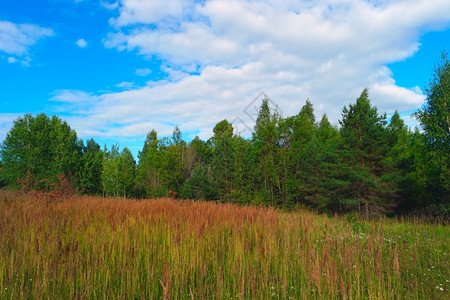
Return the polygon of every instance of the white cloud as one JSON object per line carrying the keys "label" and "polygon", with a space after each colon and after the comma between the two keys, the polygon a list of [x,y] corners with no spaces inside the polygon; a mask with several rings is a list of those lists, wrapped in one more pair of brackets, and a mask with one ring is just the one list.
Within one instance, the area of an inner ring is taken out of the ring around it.
{"label": "white cloud", "polygon": [[117,9],[119,4],[118,4],[117,0],[116,2],[100,1],[101,6],[108,10],[113,10]]}
{"label": "white cloud", "polygon": [[82,39],[78,39],[75,43],[78,47],[83,48],[87,47],[88,43],[86,40]]}
{"label": "white cloud", "polygon": [[7,21],[0,21],[0,51],[9,55],[8,62],[15,62],[21,60],[24,65],[27,65],[30,60],[29,55],[29,49],[41,39],[54,35],[53,29],[46,28],[31,24],[17,24]]}
{"label": "white cloud", "polygon": [[115,85],[119,88],[126,89],[130,89],[134,87],[135,87],[135,83],[133,82],[124,81]]}
{"label": "white cloud", "polygon": [[54,95],[50,100],[50,101],[66,103],[74,103],[89,102],[93,102],[98,101],[99,97],[87,92],[75,90],[58,90],[53,93]]}
{"label": "white cloud", "polygon": [[152,72],[151,70],[147,68],[142,68],[144,69],[136,69],[136,75],[141,76],[147,76],[151,74]]}
{"label": "white cloud", "polygon": [[117,26],[125,26],[140,23],[149,24],[158,22],[166,18],[179,18],[183,16],[183,13],[187,6],[192,6],[191,1],[185,0],[154,0],[150,1],[146,0],[120,0],[120,16],[117,18],[110,21]]}
{"label": "white cloud", "polygon": [[[341,0],[315,1],[281,1],[207,0],[195,4],[191,1],[160,1],[120,0],[119,5],[119,16],[111,21],[115,28],[104,41],[106,47],[116,48],[121,51],[136,51],[145,57],[157,57],[165,63],[160,69],[168,74],[167,80],[150,82],[145,86],[124,91],[87,95],[96,98],[87,106],[76,107],[70,121],[78,132],[100,137],[143,136],[154,127],[161,135],[170,134],[175,124],[179,125],[183,132],[195,132],[204,138],[209,137],[215,124],[225,118],[231,121],[238,118],[251,127],[253,123],[244,110],[261,91],[265,91],[280,108],[285,116],[297,114],[307,98],[313,102],[318,119],[325,112],[335,124],[340,117],[343,106],[355,101],[364,87],[368,87],[373,104],[382,112],[392,113],[396,109],[404,113],[418,108],[425,98],[419,87],[402,87],[397,85],[386,65],[412,56],[420,48],[419,37],[427,31],[449,28],[450,22],[450,7],[447,0],[385,1]],[[146,76],[148,69],[138,69],[136,75]]]}
{"label": "white cloud", "polygon": [[7,63],[15,63],[19,61],[17,58],[13,57],[8,57],[7,61],[9,62]]}

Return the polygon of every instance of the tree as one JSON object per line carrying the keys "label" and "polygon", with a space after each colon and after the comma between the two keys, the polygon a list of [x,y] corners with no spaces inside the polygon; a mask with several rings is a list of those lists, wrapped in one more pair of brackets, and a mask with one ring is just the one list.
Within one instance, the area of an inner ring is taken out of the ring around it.
{"label": "tree", "polygon": [[86,145],[83,150],[83,154],[81,160],[82,167],[79,172],[79,182],[80,190],[85,193],[90,194],[100,194],[102,190],[101,179],[103,164],[104,153],[102,151],[99,145],[91,137],[86,143]]}
{"label": "tree", "polygon": [[251,142],[239,136],[234,136],[232,140],[233,161],[233,166],[231,198],[233,202],[242,203],[248,203],[251,199],[252,195],[251,186],[253,174],[254,162],[251,156]]}
{"label": "tree", "polygon": [[137,196],[142,197],[152,197],[161,196],[164,194],[164,190],[162,174],[162,153],[160,150],[160,141],[155,130],[152,130],[147,134],[142,151],[138,152],[138,164],[136,170],[136,180],[135,184]]}
{"label": "tree", "polygon": [[336,153],[340,142],[340,135],[338,130],[331,125],[326,115],[324,114],[314,134],[306,145],[302,160],[304,167],[302,174],[304,174],[302,187],[302,193],[307,204],[318,209],[320,211],[328,211],[329,205],[334,200],[327,197],[329,187],[333,186],[338,189],[337,181],[333,179],[334,172],[341,171],[343,169],[337,169],[333,170],[332,163],[337,157]]}
{"label": "tree", "polygon": [[21,183],[23,188],[27,189],[31,188],[38,189],[50,189],[52,185],[56,184],[61,176],[70,177],[74,183],[76,180],[73,175],[77,174],[80,167],[82,144],[77,138],[76,132],[70,128],[68,124],[54,115],[51,119],[44,114],[38,114],[35,118],[31,114],[27,114],[15,120],[13,126],[7,135],[2,145],[0,153],[0,159],[3,164],[2,178],[9,185],[15,187],[19,187],[18,179]]}
{"label": "tree", "polygon": [[388,206],[392,193],[392,188],[389,181],[383,179],[383,175],[386,169],[385,160],[388,149],[386,125],[386,115],[378,115],[377,108],[371,105],[368,95],[368,90],[364,89],[355,104],[350,104],[349,108],[344,107],[342,116],[341,125],[342,146],[339,152],[341,161],[340,164],[346,164],[346,167],[339,166],[344,170],[348,170],[343,174],[345,178],[339,178],[346,183],[340,186],[345,188],[340,190],[341,196],[343,196],[344,203],[348,206],[356,206],[359,212],[367,217],[372,214],[376,214],[383,210]]}
{"label": "tree", "polygon": [[292,148],[290,154],[290,169],[291,179],[290,181],[294,186],[288,189],[292,191],[295,202],[304,203],[311,195],[316,187],[313,187],[315,181],[312,170],[317,164],[313,161],[317,159],[318,152],[317,143],[313,139],[316,133],[317,129],[315,122],[315,117],[312,103],[308,99],[305,104],[301,109],[298,115],[293,118],[292,139]]}
{"label": "tree", "polygon": [[104,154],[105,152],[105,157],[103,161],[102,175],[101,178],[102,178],[103,194],[105,195],[118,197],[121,191],[120,180],[120,157],[119,148],[118,144],[114,144],[109,152],[105,147]]}
{"label": "tree", "polygon": [[442,52],[440,63],[436,66],[432,77],[426,90],[426,102],[424,106],[415,113],[423,131],[425,149],[427,156],[426,186],[432,195],[435,203],[446,203],[448,209],[450,198],[450,114],[450,64],[446,53]]}
{"label": "tree", "polygon": [[0,189],[7,185],[5,181],[4,181],[2,177],[3,168],[2,164],[3,166],[1,159],[0,161]]}
{"label": "tree", "polygon": [[277,197],[281,192],[281,183],[278,175],[277,162],[278,141],[277,128],[280,118],[279,114],[276,110],[272,115],[268,104],[269,100],[268,98],[264,98],[261,105],[252,136],[253,147],[254,151],[256,164],[258,165],[258,171],[255,176],[258,181],[261,188],[261,196],[266,204],[276,204],[276,201],[280,199]]}
{"label": "tree", "polygon": [[136,164],[133,156],[130,150],[126,146],[120,154],[119,170],[120,182],[121,189],[123,192],[123,197],[126,197],[131,194],[134,182],[135,176],[135,166]]}
{"label": "tree", "polygon": [[233,185],[234,162],[233,135],[233,127],[227,120],[223,120],[216,124],[213,130],[214,134],[212,138],[213,147],[212,168],[212,176],[217,194],[218,197],[223,200],[229,200]]}
{"label": "tree", "polygon": [[131,194],[135,178],[135,161],[130,150],[126,146],[120,153],[118,143],[112,146],[110,151],[105,150],[105,158],[103,162],[102,179],[103,191],[105,195],[113,196],[120,197],[118,196],[126,197]]}
{"label": "tree", "polygon": [[173,132],[171,140],[169,146],[164,148],[163,161],[163,169],[165,176],[166,187],[166,191],[180,192],[181,187],[183,184],[185,179],[184,176],[184,167],[186,147],[186,142],[182,139],[182,135],[180,130],[178,126],[176,126]]}
{"label": "tree", "polygon": [[217,197],[213,185],[213,178],[211,175],[211,161],[213,154],[213,149],[211,140],[206,142],[201,140],[197,135],[188,145],[186,151],[186,157],[184,165],[185,179],[180,192],[180,196],[183,198],[198,199],[212,199]]}

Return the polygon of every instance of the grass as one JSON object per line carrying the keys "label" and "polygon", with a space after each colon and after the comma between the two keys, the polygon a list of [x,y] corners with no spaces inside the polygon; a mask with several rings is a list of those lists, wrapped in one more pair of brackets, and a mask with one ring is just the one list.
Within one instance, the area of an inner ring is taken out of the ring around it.
{"label": "grass", "polygon": [[121,199],[85,197],[52,200],[0,191],[0,299],[34,298],[69,299],[235,299],[239,298],[271,299],[450,299],[449,228],[445,225],[384,220],[372,221],[352,221],[339,217],[332,218],[307,212],[285,213],[275,209],[203,202],[177,201],[166,199],[138,201]]}

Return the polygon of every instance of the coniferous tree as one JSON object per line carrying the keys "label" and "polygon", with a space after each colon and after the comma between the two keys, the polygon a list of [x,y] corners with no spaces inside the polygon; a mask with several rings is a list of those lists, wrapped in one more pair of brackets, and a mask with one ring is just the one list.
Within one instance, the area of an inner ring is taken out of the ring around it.
{"label": "coniferous tree", "polygon": [[233,143],[233,151],[234,155],[233,168],[232,196],[233,202],[241,203],[246,203],[250,202],[252,195],[251,186],[253,174],[253,168],[254,164],[251,155],[251,143],[243,138],[239,136],[235,136],[232,141]]}
{"label": "coniferous tree", "polygon": [[371,105],[368,95],[368,90],[364,89],[355,104],[350,104],[348,108],[344,106],[341,123],[342,146],[339,153],[343,164],[347,165],[346,171],[340,179],[345,183],[340,191],[345,205],[356,207],[360,213],[368,217],[372,214],[376,214],[386,209],[389,205],[389,200],[392,195],[392,189],[389,181],[382,179],[386,166],[384,160],[388,151],[387,132],[385,125],[386,115],[378,115],[377,109]]}
{"label": "coniferous tree", "polygon": [[279,196],[282,201],[284,206],[288,207],[292,207],[294,204],[295,193],[296,187],[294,178],[292,172],[292,166],[291,159],[293,155],[292,153],[293,129],[293,125],[294,117],[289,117],[287,118],[280,118],[277,128],[278,146],[278,158],[279,164],[278,171],[281,184],[281,188]]}
{"label": "coniferous tree", "polygon": [[213,130],[214,134],[212,138],[213,146],[214,148],[212,162],[212,170],[214,185],[220,199],[223,200],[229,200],[231,192],[233,188],[234,159],[233,138],[233,129],[232,124],[225,120],[217,123]]}
{"label": "coniferous tree", "polygon": [[[310,205],[317,208],[320,211],[328,211],[330,200],[327,196],[328,194],[328,188],[331,186],[338,187],[337,181],[330,183],[333,179],[333,171],[339,171],[332,167],[337,156],[336,152],[340,143],[340,135],[338,130],[331,125],[326,115],[324,115],[319,123],[315,134],[308,145],[309,153],[305,157],[311,161],[309,168],[310,176],[307,181],[306,199]],[[340,176],[334,176],[338,178]]]}
{"label": "coniferous tree", "polygon": [[184,176],[184,164],[185,156],[186,142],[182,138],[181,131],[177,125],[173,132],[171,141],[169,145],[165,149],[165,153],[163,162],[163,166],[165,175],[166,188],[166,192],[172,191],[173,192],[179,193],[185,179]]}
{"label": "coniferous tree", "polygon": [[147,134],[142,151],[138,152],[138,164],[136,168],[136,175],[135,192],[138,197],[154,197],[163,195],[162,169],[162,155],[159,148],[160,143],[156,131],[152,130]]}
{"label": "coniferous tree", "polygon": [[276,110],[272,115],[267,101],[270,99],[264,98],[259,111],[254,130],[252,140],[254,147],[255,161],[258,167],[255,176],[259,182],[262,200],[267,204],[276,204],[278,201],[278,196],[281,192],[281,184],[279,176],[278,178],[277,161],[278,144],[277,127],[280,117]]}
{"label": "coniferous tree", "polygon": [[314,176],[317,170],[317,157],[319,149],[317,143],[313,138],[317,129],[315,125],[315,117],[312,103],[308,99],[294,120],[292,147],[291,158],[293,181],[295,184],[295,198],[297,202],[304,203],[307,198],[310,198],[314,190],[314,185],[316,184]]}

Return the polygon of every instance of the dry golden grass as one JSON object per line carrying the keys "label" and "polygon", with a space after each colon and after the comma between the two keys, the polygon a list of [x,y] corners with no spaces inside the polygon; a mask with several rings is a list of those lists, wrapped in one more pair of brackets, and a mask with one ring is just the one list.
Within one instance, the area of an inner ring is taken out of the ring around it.
{"label": "dry golden grass", "polygon": [[370,222],[360,221],[351,222],[339,217],[331,218],[307,212],[285,213],[273,208],[268,208],[163,199],[142,201],[110,198],[76,197],[69,199],[53,199],[6,192],[0,192],[0,299],[34,298],[69,299],[192,299],[268,298],[295,299],[449,299],[449,226],[379,220]]}

